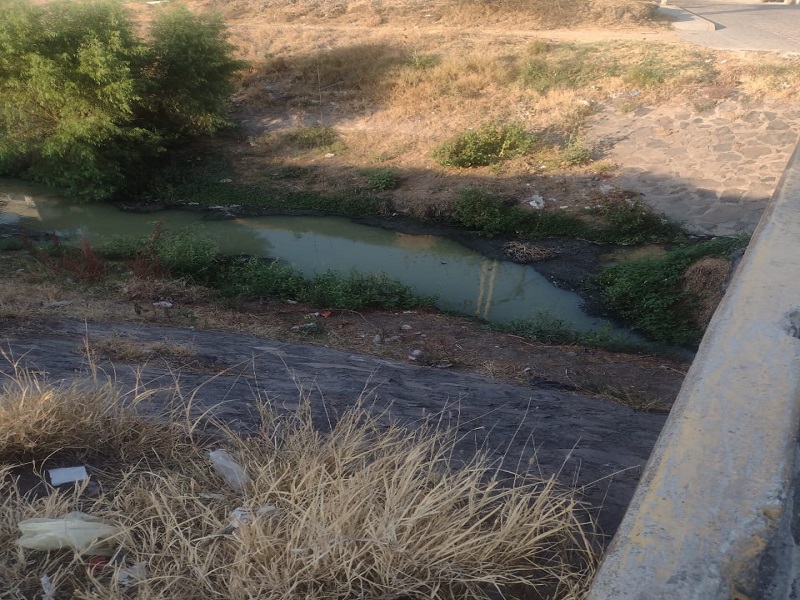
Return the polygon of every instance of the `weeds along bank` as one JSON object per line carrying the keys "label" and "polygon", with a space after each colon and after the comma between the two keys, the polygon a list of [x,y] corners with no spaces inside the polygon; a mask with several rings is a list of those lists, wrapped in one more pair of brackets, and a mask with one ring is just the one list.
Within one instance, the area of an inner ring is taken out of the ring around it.
{"label": "weeds along bank", "polygon": [[[573,496],[550,480],[526,479],[497,471],[497,466],[479,455],[462,467],[453,463],[455,434],[431,423],[412,430],[381,423],[357,404],[324,434],[312,424],[309,406],[301,399],[297,413],[279,413],[262,401],[250,438],[187,417],[191,400],[176,387],[157,391],[173,398],[173,410],[157,415],[149,404],[154,391],[139,387],[124,391],[99,376],[54,385],[10,363],[0,393],[0,580],[5,597],[17,599],[88,596],[186,599],[222,595],[229,599],[302,597],[319,599],[387,597],[422,598],[481,598],[500,590],[508,597],[575,599],[582,597],[595,567],[591,522]],[[58,487],[50,486],[50,468],[87,464],[89,478]]]}

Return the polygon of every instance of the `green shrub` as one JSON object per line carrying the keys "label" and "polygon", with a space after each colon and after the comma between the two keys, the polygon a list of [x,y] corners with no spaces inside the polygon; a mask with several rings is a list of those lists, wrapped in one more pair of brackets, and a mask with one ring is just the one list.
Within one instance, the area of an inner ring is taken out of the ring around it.
{"label": "green shrub", "polygon": [[177,231],[166,231],[152,237],[146,251],[154,256],[161,267],[172,275],[179,277],[189,277],[197,281],[208,282],[216,275],[222,256],[216,243],[210,237],[203,235],[194,227],[187,227]]}
{"label": "green shrub", "polygon": [[480,190],[468,189],[462,191],[458,200],[453,205],[453,218],[456,224],[467,229],[476,230],[490,237],[510,231],[512,220],[506,208],[499,202]]}
{"label": "green shrub", "polygon": [[650,258],[627,261],[605,270],[598,279],[605,304],[653,340],[676,344],[696,342],[702,336],[691,318],[691,309],[694,298],[681,287],[682,278],[687,267],[700,258],[707,256],[729,257],[736,250],[747,246],[747,238],[719,238],[711,241],[674,250],[661,258]]}
{"label": "green shrub", "polygon": [[502,125],[492,123],[484,125],[475,131],[469,131],[438,147],[434,152],[434,156],[441,166],[461,167],[465,168],[490,165],[508,159],[523,155],[533,149],[537,141],[536,137],[526,132],[520,125]]}
{"label": "green shrub", "polygon": [[364,176],[370,189],[378,191],[384,191],[394,189],[398,186],[398,178],[396,174],[392,169],[386,168],[375,168],[364,171]]}
{"label": "green shrub", "polygon": [[602,238],[606,241],[623,244],[632,244],[665,241],[675,242],[684,239],[684,235],[679,226],[662,215],[655,212],[639,197],[613,199],[602,206],[598,211],[607,222]]}
{"label": "green shrub", "polygon": [[188,135],[211,132],[224,124],[222,102],[231,89],[231,76],[241,64],[230,57],[231,46],[224,41],[225,31],[221,23],[213,18],[196,16],[181,8],[166,10],[155,18],[147,42],[138,36],[121,3],[113,0],[78,2],[59,0],[38,6],[24,0],[6,0],[0,7],[0,173],[43,181],[82,201],[105,199],[143,178],[145,162],[161,153],[165,145]]}
{"label": "green shrub", "polygon": [[290,267],[277,261],[266,261],[261,259],[253,258],[242,264],[235,264],[229,267],[221,276],[217,286],[224,295],[245,299],[270,298],[288,300],[302,299],[308,295],[308,283],[300,274]]}
{"label": "green shrub", "polygon": [[416,294],[412,288],[400,282],[391,279],[385,274],[375,275],[352,272],[345,276],[332,270],[315,277],[310,283],[308,295],[304,300],[318,306],[355,310],[378,307],[390,309],[410,308],[433,304],[435,298]]}
{"label": "green shrub", "polygon": [[593,155],[592,149],[585,147],[582,137],[573,135],[569,137],[568,141],[561,150],[561,156],[564,163],[570,166],[579,166],[591,162]]}

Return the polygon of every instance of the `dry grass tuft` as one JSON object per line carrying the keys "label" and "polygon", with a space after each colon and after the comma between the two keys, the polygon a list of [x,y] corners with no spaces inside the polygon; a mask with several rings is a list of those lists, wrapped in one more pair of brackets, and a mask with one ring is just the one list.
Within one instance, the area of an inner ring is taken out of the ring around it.
{"label": "dry grass tuft", "polygon": [[504,244],[503,251],[509,259],[515,262],[524,264],[549,260],[555,258],[559,254],[551,250],[534,244],[523,242],[512,241]]}
{"label": "dry grass tuft", "polygon": [[114,362],[131,363],[145,363],[155,359],[160,359],[170,363],[176,361],[185,361],[194,356],[195,352],[191,346],[172,341],[167,339],[149,343],[143,343],[126,336],[118,334],[91,339],[91,346],[88,351],[90,355]]}
{"label": "dry grass tuft", "polygon": [[17,364],[13,364],[13,370],[0,391],[0,465],[13,465],[26,462],[52,461],[57,463],[65,459],[76,459],[104,464],[110,462],[128,463],[144,459],[173,460],[175,456],[182,456],[189,447],[184,434],[176,422],[162,421],[138,416],[137,407],[150,399],[150,393],[137,389],[123,395],[111,382],[95,379],[70,383],[51,384]]}
{"label": "dry grass tuft", "polygon": [[[519,585],[525,597],[580,598],[596,564],[583,511],[570,493],[558,489],[555,483],[506,476],[480,455],[463,467],[454,465],[455,440],[451,434],[424,427],[411,431],[394,424],[385,426],[360,407],[347,411],[326,435],[314,428],[307,402],[296,414],[279,416],[264,403],[260,433],[248,440],[228,432],[227,449],[245,469],[251,481],[242,493],[233,493],[213,471],[197,445],[181,449],[182,461],[142,466],[143,455],[173,456],[190,438],[176,438],[176,422],[153,423],[123,404],[112,386],[94,380],[55,388],[20,374],[3,391],[0,478],[0,587],[8,598],[28,599],[41,596],[40,578],[47,573],[59,597],[88,598],[192,599],[197,598],[484,598],[486,590],[502,590],[514,598],[509,586]],[[100,450],[101,445],[126,449],[113,476],[93,472],[103,489],[96,497],[86,498],[82,488],[55,491],[39,501],[23,494],[9,470],[20,455],[42,457],[65,446]],[[90,558],[65,550],[46,553],[15,548],[17,522],[28,517],[58,518],[76,509],[122,526],[115,557],[109,565],[90,567]],[[133,565],[145,565],[147,573],[128,590],[119,580],[120,571]],[[230,527],[232,509],[269,507],[253,520]]]}
{"label": "dry grass tuft", "polygon": [[704,257],[688,267],[684,273],[683,280],[683,289],[689,293],[696,300],[692,307],[691,314],[693,320],[701,330],[705,330],[724,294],[724,285],[730,273],[731,267],[730,261],[719,257]]}

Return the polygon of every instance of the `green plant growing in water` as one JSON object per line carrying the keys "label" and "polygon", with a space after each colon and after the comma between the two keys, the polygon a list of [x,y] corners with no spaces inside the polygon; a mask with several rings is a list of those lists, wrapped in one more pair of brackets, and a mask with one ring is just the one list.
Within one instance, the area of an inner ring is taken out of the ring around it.
{"label": "green plant growing in water", "polygon": [[531,134],[527,133],[521,125],[511,124],[503,125],[495,123],[488,123],[475,130],[466,132],[439,146],[434,152],[434,157],[440,165],[445,166],[466,168],[491,165],[501,161],[524,155],[533,149],[537,142],[537,138]]}
{"label": "green plant growing in water", "polygon": [[720,238],[707,242],[676,249],[661,258],[649,258],[627,261],[607,269],[598,278],[603,299],[606,305],[653,340],[676,344],[693,343],[700,339],[701,334],[691,317],[691,309],[694,298],[680,284],[688,266],[702,257],[713,256],[729,258],[734,251],[746,247],[748,240],[744,238]]}

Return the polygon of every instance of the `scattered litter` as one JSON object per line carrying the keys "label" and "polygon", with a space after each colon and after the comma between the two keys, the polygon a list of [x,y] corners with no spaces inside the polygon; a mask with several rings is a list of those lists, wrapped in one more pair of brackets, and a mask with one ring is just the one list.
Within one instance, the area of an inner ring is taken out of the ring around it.
{"label": "scattered litter", "polygon": [[527,201],[530,206],[537,210],[542,210],[545,206],[545,202],[543,197],[537,194],[533,194]]}
{"label": "scattered litter", "polygon": [[209,457],[217,473],[220,475],[227,485],[237,492],[243,492],[245,488],[249,485],[250,479],[244,470],[230,455],[227,450],[221,449],[209,451]]}
{"label": "scattered litter", "polygon": [[95,575],[110,566],[110,559],[106,556],[98,555],[94,555],[89,557],[88,563],[89,565],[89,570],[92,575]]}
{"label": "scattered litter", "polygon": [[312,332],[318,329],[318,326],[316,322],[310,322],[300,325],[295,325],[291,327],[291,331],[301,331]]}
{"label": "scattered litter", "polygon": [[323,317],[323,318],[327,318],[331,316],[332,312],[329,310],[319,311],[319,315]]}
{"label": "scattered litter", "polygon": [[55,600],[55,587],[52,582],[49,576],[45,573],[40,579],[43,591],[42,600]]}
{"label": "scattered litter", "polygon": [[123,567],[116,572],[115,577],[117,583],[122,586],[127,587],[145,579],[148,577],[147,562],[140,562],[128,567]]}
{"label": "scattered litter", "polygon": [[55,486],[61,485],[65,483],[70,483],[82,481],[89,478],[89,474],[84,466],[80,466],[78,467],[70,467],[50,469],[48,471],[52,485]]}
{"label": "scattered litter", "polygon": [[153,303],[153,307],[168,309],[173,307],[174,306],[171,302],[164,300],[160,301],[158,301]]}
{"label": "scattered litter", "polygon": [[38,518],[26,519],[19,522],[18,527],[22,535],[17,541],[18,545],[24,548],[35,550],[47,551],[71,548],[84,555],[89,550],[96,555],[111,555],[110,547],[114,537],[120,534],[123,529],[104,520],[78,511],[74,511],[59,519]]}
{"label": "scattered litter", "polygon": [[400,328],[401,330],[408,331],[413,329],[411,325],[407,324],[402,324]]}
{"label": "scattered litter", "polygon": [[267,516],[273,516],[277,514],[278,510],[276,506],[272,505],[265,505],[255,509],[251,509],[243,507],[238,507],[232,511],[230,515],[231,521],[229,526],[235,529],[244,524],[248,524],[252,522],[258,517],[266,515]]}
{"label": "scattered litter", "polygon": [[325,156],[325,158],[332,158],[336,156],[334,153],[326,153]]}
{"label": "scattered litter", "polygon": [[422,351],[417,349],[418,350],[413,350],[407,357],[410,362],[415,362],[418,358],[422,356],[423,352]]}
{"label": "scattered litter", "polygon": [[298,304],[298,301],[294,300],[286,300],[287,304],[294,305]]}
{"label": "scattered litter", "polygon": [[373,338],[373,343],[377,345],[381,343],[382,342],[382,338],[380,334],[376,334]]}
{"label": "scattered litter", "polygon": [[222,500],[226,499],[226,496],[222,494],[216,493],[209,493],[205,492],[203,493],[199,493],[198,495],[199,497],[207,499]]}
{"label": "scattered litter", "polygon": [[224,178],[220,180],[219,179],[219,183],[231,183],[233,180],[230,178]]}
{"label": "scattered litter", "polygon": [[62,301],[54,301],[43,303],[41,307],[51,309],[53,308],[57,308],[70,305],[73,301],[66,300]]}
{"label": "scattered litter", "polygon": [[313,312],[305,315],[305,318],[312,318],[319,317],[321,313],[317,312]]}

